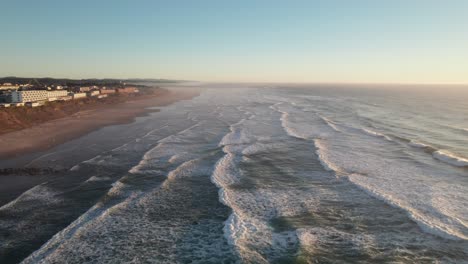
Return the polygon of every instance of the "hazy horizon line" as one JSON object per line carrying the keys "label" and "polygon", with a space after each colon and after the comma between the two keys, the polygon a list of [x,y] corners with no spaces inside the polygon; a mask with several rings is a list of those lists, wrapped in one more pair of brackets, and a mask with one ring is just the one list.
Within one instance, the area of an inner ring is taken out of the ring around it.
{"label": "hazy horizon line", "polygon": [[460,86],[468,86],[468,83],[446,83],[440,82],[436,83],[418,82],[369,82],[363,81],[358,82],[352,81],[348,82],[340,81],[335,82],[331,81],[302,81],[287,82],[281,81],[228,81],[230,80],[222,81],[196,80],[183,79],[175,78],[166,78],[162,77],[158,78],[154,77],[126,77],[122,78],[114,77],[88,77],[84,78],[62,77],[58,77],[44,76],[40,77],[32,76],[34,77],[14,76],[2,76],[0,79],[8,78],[31,79],[57,79],[80,80],[89,80],[93,79],[100,80],[112,79],[117,80],[162,80],[184,82],[193,82],[206,83],[217,84],[215,83],[224,84],[260,84],[273,85],[277,84],[300,85],[393,85],[397,86],[401,85],[414,86],[435,86],[439,85]]}

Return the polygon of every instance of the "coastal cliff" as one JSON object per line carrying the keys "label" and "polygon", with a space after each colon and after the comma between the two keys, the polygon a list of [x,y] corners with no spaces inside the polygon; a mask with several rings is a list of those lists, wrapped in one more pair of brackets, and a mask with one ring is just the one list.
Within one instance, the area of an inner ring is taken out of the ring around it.
{"label": "coastal cliff", "polygon": [[99,99],[95,97],[67,101],[55,102],[49,102],[45,105],[37,108],[21,107],[16,107],[0,109],[0,135],[3,134],[28,128],[49,121],[66,117],[78,113],[78,112],[103,108],[133,100],[140,100],[155,96],[161,96],[169,92],[167,90],[159,88],[145,88],[138,94],[118,94],[112,95],[106,98]]}

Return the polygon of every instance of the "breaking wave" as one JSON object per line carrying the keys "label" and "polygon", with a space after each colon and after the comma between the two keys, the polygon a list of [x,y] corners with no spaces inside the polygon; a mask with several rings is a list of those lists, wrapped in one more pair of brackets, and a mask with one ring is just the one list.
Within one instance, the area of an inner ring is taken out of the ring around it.
{"label": "breaking wave", "polygon": [[362,131],[368,135],[375,137],[378,137],[383,138],[389,141],[392,141],[392,139],[388,136],[382,133],[371,130],[370,129],[362,128]]}
{"label": "breaking wave", "polygon": [[329,126],[334,130],[338,132],[341,132],[333,121],[323,116],[317,114],[325,123],[326,124]]}
{"label": "breaking wave", "polygon": [[468,159],[456,155],[452,153],[445,150],[438,150],[433,153],[433,157],[441,161],[454,166],[461,167],[468,167]]}

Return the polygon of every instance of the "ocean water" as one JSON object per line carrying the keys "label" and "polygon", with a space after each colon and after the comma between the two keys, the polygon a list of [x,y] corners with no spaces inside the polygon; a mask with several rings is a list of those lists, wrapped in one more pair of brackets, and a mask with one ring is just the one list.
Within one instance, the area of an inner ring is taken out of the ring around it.
{"label": "ocean water", "polygon": [[0,263],[173,263],[468,263],[468,91],[462,87],[341,87],[335,86],[248,87],[210,85],[196,98],[171,105],[129,124],[106,127],[48,151],[0,163],[2,167],[52,168],[56,171],[46,180],[0,206]]}

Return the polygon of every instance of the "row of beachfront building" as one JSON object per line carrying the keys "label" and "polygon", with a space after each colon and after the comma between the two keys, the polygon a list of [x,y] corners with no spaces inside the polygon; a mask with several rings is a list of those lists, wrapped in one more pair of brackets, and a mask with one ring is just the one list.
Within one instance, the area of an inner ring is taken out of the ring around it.
{"label": "row of beachfront building", "polygon": [[88,87],[76,87],[70,90],[66,90],[59,88],[55,90],[15,90],[3,91],[2,95],[3,103],[0,103],[0,107],[4,108],[13,106],[18,107],[24,106],[35,107],[43,105],[47,102],[56,101],[65,101],[77,99],[81,99],[91,97],[104,98],[111,94],[119,93],[123,93],[127,94],[132,93],[137,93],[140,91],[135,87],[127,87],[112,89],[106,88],[104,87],[90,86]]}

